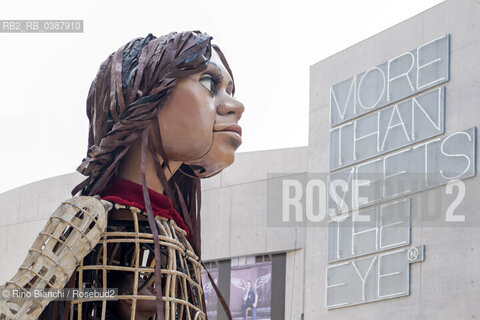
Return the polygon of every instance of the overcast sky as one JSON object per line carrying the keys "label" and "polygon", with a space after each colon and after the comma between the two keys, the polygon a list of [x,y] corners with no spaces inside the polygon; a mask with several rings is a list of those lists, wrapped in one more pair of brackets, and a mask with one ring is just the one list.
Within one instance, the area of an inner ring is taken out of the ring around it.
{"label": "overcast sky", "polygon": [[212,35],[225,54],[234,73],[236,82],[236,95],[247,107],[240,123],[243,129],[243,143],[240,152],[301,146],[308,145],[308,82],[310,65],[390,27],[441,2],[437,0],[411,0],[261,1],[205,1],[201,0],[177,1],[31,1],[3,1],[0,5],[1,19],[84,19],[84,33],[56,34],[37,33],[23,34],[0,33],[0,76],[1,107],[0,143],[1,147],[0,170],[0,193],[34,181],[74,171],[86,153],[88,126],[85,110],[86,94],[100,64],[111,53],[132,39],[152,33],[157,36],[170,32],[197,29]]}

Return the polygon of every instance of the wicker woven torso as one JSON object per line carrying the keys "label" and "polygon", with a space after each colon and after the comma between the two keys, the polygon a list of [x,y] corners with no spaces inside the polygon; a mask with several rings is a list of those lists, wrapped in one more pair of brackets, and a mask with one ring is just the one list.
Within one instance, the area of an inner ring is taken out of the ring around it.
{"label": "wicker woven torso", "polygon": [[[73,300],[70,309],[70,319],[135,319],[136,308],[142,308],[147,299],[154,302],[155,294],[144,294],[143,288],[153,288],[155,277],[154,273],[155,268],[153,236],[149,226],[146,212],[135,207],[114,203],[114,207],[108,216],[107,230],[102,235],[99,242],[91,253],[86,256],[76,270],[75,288],[113,288],[124,287],[128,290],[119,290],[119,302],[107,302],[105,297]],[[165,320],[195,320],[206,319],[204,310],[203,293],[201,282],[201,272],[202,268],[199,257],[195,253],[186,237],[186,231],[179,227],[174,220],[155,216],[161,249],[162,297],[164,304]],[[131,301],[130,314],[119,314],[119,304],[123,301]]]}

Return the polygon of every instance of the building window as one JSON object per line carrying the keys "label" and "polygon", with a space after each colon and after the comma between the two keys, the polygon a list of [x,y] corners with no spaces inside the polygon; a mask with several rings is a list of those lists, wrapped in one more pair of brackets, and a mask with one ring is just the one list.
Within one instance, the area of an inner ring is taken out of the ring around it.
{"label": "building window", "polygon": [[[271,254],[252,256],[247,256],[231,258],[231,260],[211,261],[205,264],[226,300],[229,304],[233,319],[252,319],[259,319],[265,320],[274,318],[278,315],[284,315],[285,285],[285,253]],[[222,320],[226,318],[217,296],[205,271],[203,271],[202,278],[207,305],[208,318],[212,320]]]}

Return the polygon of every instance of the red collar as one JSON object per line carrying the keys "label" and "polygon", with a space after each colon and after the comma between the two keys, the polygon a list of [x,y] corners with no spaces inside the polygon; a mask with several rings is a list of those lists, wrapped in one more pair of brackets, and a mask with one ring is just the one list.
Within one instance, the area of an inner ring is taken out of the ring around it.
{"label": "red collar", "polygon": [[[102,199],[108,201],[120,204],[132,206],[136,207],[146,212],[145,204],[144,206],[143,190],[141,185],[121,178],[117,178],[111,187],[102,192]],[[188,229],[179,213],[174,208],[170,199],[166,196],[150,189],[148,189],[153,213],[154,216],[159,216],[174,220],[176,224],[187,232],[187,239],[190,234]]]}

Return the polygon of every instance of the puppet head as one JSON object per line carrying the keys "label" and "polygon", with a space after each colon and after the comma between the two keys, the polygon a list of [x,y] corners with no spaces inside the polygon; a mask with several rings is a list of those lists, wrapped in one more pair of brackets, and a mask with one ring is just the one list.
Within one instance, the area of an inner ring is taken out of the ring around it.
{"label": "puppet head", "polygon": [[211,43],[211,37],[197,31],[192,32],[173,33],[157,38],[150,34],[146,37],[134,39],[109,56],[102,64],[90,88],[87,100],[87,114],[90,122],[89,145],[87,156],[77,170],[88,177],[74,192],[81,190],[83,195],[92,195],[100,193],[116,177],[122,160],[128,152],[133,143],[139,143],[145,131],[149,129],[148,148],[150,153],[162,162],[173,160],[182,162],[182,171],[194,177],[208,177],[218,173],[233,162],[234,152],[241,143],[241,130],[237,123],[243,111],[243,105],[233,97],[235,88],[233,76],[228,64],[219,48]]}

